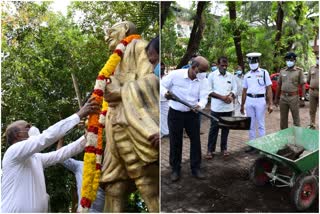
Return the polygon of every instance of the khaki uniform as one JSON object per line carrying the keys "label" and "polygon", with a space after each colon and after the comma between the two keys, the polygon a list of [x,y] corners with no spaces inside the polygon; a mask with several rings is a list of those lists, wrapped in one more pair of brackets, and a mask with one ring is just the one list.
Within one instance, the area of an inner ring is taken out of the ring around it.
{"label": "khaki uniform", "polygon": [[289,68],[287,67],[280,70],[280,76],[278,81],[281,85],[280,108],[280,129],[284,129],[288,128],[288,118],[289,108],[290,110],[293,118],[293,122],[295,126],[300,126],[299,105],[299,100],[298,87],[300,84],[304,84],[304,80],[303,71],[301,68],[294,66],[293,68]]}
{"label": "khaki uniform", "polygon": [[315,127],[315,120],[317,108],[319,100],[319,67],[317,66],[312,66],[309,71],[308,74],[308,82],[310,85],[310,90],[309,88],[310,96],[310,101],[309,99],[310,105],[310,111],[309,109],[310,117],[310,125]]}

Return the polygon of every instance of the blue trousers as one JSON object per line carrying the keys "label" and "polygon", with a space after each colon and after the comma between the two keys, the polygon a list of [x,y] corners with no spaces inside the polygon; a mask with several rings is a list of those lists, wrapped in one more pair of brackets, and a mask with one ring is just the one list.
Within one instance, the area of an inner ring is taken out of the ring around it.
{"label": "blue trousers", "polygon": [[[218,121],[217,123],[215,120],[211,119],[211,123],[210,128],[208,139],[208,153],[210,153],[215,152],[216,148],[216,144],[219,131]],[[221,128],[221,141],[220,148],[221,146],[221,151],[223,151],[227,150],[227,140],[229,132],[229,129],[227,128]],[[222,116],[232,116],[232,112],[215,112],[211,111],[211,115],[217,118],[221,117]]]}

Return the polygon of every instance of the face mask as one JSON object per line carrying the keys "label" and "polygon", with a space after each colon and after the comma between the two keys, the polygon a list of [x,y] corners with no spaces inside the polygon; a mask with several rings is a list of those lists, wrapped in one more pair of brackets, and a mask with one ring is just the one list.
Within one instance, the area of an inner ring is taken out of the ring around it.
{"label": "face mask", "polygon": [[211,70],[212,72],[216,70],[217,68],[218,67],[214,66],[210,68],[212,69]]}
{"label": "face mask", "polygon": [[258,68],[259,64],[260,63],[256,63],[252,64],[249,64],[250,69],[252,70],[256,70]]}
{"label": "face mask", "polygon": [[154,69],[154,73],[158,78],[160,75],[160,63],[158,63]]}
{"label": "face mask", "polygon": [[220,74],[225,75],[226,71],[226,69],[220,69],[219,67],[219,70]]}
{"label": "face mask", "polygon": [[28,133],[29,137],[34,136],[40,135],[40,132],[38,128],[34,126],[33,126],[29,129]]}
{"label": "face mask", "polygon": [[242,70],[238,70],[234,73],[237,75],[238,75],[238,76],[242,74]]}
{"label": "face mask", "polygon": [[286,63],[289,68],[294,66],[294,62],[292,61],[286,61]]}
{"label": "face mask", "polygon": [[319,60],[317,58],[316,63],[318,66],[319,64]]}
{"label": "face mask", "polygon": [[202,80],[206,78],[206,73],[197,73],[196,76],[197,79]]}

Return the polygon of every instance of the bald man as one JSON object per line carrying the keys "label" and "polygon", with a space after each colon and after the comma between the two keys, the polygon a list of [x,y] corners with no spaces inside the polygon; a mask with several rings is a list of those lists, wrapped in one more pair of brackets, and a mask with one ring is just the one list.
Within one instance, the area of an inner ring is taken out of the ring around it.
{"label": "bald man", "polygon": [[41,151],[50,146],[65,135],[70,130],[79,123],[81,118],[85,117],[91,113],[97,113],[99,110],[99,105],[91,98],[77,113],[65,119],[60,121],[41,133],[38,129],[27,122],[23,120],[16,121],[9,125],[6,131],[7,145],[7,149],[4,155],[2,165],[2,182],[1,187],[2,191],[1,202],[1,212],[6,213],[20,212],[27,213],[44,213],[48,211],[49,196],[46,191],[44,168],[65,160],[83,151],[86,141],[84,137],[79,138],[78,140],[56,151],[47,153],[40,153]]}
{"label": "bald man", "polygon": [[[189,68],[185,69],[180,69],[172,71],[161,80],[161,91],[160,93],[170,100],[169,103],[168,124],[169,128],[170,148],[170,165],[172,169],[171,177],[171,181],[174,182],[179,180],[180,176],[182,153],[183,137],[183,129],[185,129],[188,136],[189,136],[191,145],[190,148],[190,162],[192,175],[196,178],[203,179],[204,175],[200,172],[201,156],[200,130],[199,115],[195,110],[205,108],[208,99],[207,98],[209,93],[208,88],[208,83],[206,77],[206,72],[210,66],[208,62],[203,56],[199,56],[194,58]],[[171,92],[194,107],[192,109],[182,104],[171,99],[171,95],[167,91]]]}

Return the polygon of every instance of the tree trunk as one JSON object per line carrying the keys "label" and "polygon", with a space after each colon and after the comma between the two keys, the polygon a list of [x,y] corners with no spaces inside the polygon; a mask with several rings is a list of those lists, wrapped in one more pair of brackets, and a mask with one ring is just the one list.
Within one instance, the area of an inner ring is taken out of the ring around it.
{"label": "tree trunk", "polygon": [[236,21],[237,17],[236,12],[236,2],[232,1],[230,2],[228,2],[229,11],[229,15],[231,23],[233,23],[235,27],[233,33],[233,37],[236,51],[238,64],[239,65],[243,68],[241,69],[244,70],[244,63],[242,51],[241,46],[241,34],[240,30],[236,27]]}
{"label": "tree trunk", "polygon": [[[284,16],[284,12],[282,8],[282,4],[285,4],[281,1],[277,3],[278,5],[277,15],[276,22],[276,30],[275,45],[275,49],[274,58],[275,58],[281,54],[281,41],[282,31],[282,27]],[[280,67],[278,63],[275,63],[276,67],[275,68],[276,72],[278,72],[280,71]]]}
{"label": "tree trunk", "polygon": [[167,1],[169,2],[161,2],[161,24],[160,22],[161,29],[162,29],[166,19],[169,13],[170,9],[170,8],[172,1]]}
{"label": "tree trunk", "polygon": [[177,68],[181,68],[182,66],[186,65],[192,56],[193,55],[198,51],[201,39],[202,39],[203,34],[205,25],[204,22],[202,15],[203,12],[207,3],[208,2],[200,1],[199,1],[197,5],[197,11],[196,15],[194,19],[194,22],[190,36],[186,53],[185,53],[177,67]]}

